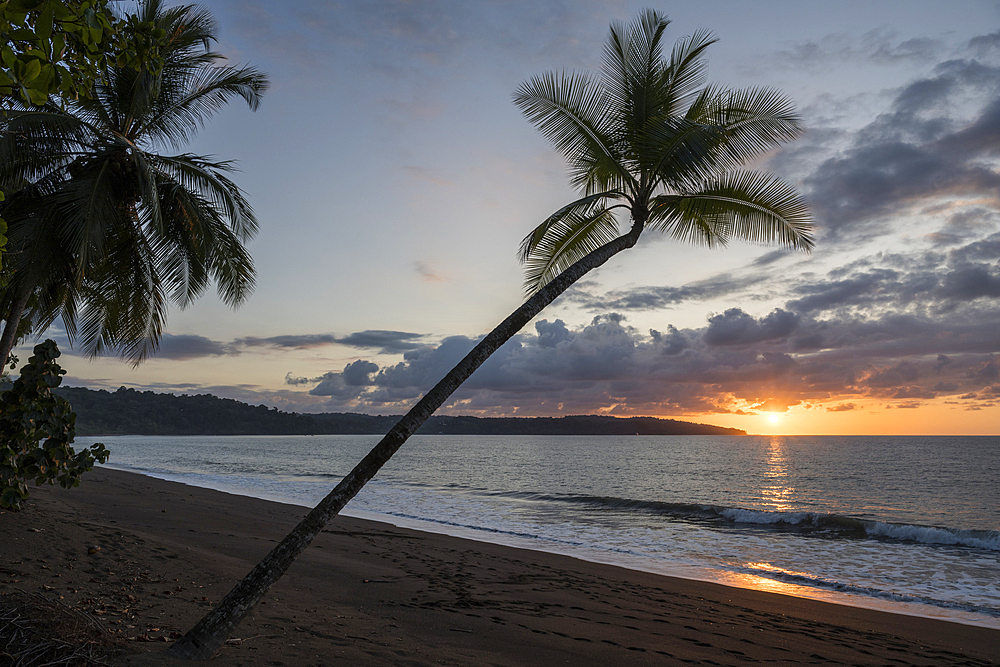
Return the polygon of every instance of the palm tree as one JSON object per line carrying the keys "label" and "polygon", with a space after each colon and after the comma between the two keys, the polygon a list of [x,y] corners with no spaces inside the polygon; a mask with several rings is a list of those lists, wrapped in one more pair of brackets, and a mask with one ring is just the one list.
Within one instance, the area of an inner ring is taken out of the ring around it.
{"label": "palm tree", "polygon": [[209,50],[218,30],[209,12],[191,5],[164,9],[161,0],[146,0],[137,9],[139,22],[150,22],[165,35],[159,47],[164,62],[161,73],[153,73],[125,67],[109,69],[90,97],[70,102],[64,109],[52,102],[37,108],[9,97],[1,100],[5,113],[0,120],[0,189],[9,194],[0,211],[9,225],[0,316],[6,322],[0,342],[0,359],[6,360],[15,341],[29,327],[40,331],[60,316],[71,341],[78,340],[91,356],[112,349],[137,364],[157,347],[170,303],[186,307],[214,280],[223,301],[234,307],[243,302],[255,286],[252,260],[243,245],[258,230],[253,211],[240,189],[226,175],[234,165],[186,153],[166,155],[156,151],[179,147],[196,133],[209,117],[238,95],[256,110],[268,83],[256,69],[218,66],[219,54]]}
{"label": "palm tree", "polygon": [[[250,609],[335,514],[365,485],[409,437],[489,356],[579,278],[624,249],[634,246],[647,226],[688,241],[722,245],[732,237],[808,250],[812,247],[810,218],[805,204],[792,188],[764,174],[737,170],[738,166],[799,134],[799,122],[786,98],[771,90],[728,91],[704,85],[703,51],[715,40],[703,32],[678,42],[668,58],[660,50],[667,18],[647,10],[631,25],[612,24],[600,78],[579,74],[550,74],[533,78],[518,88],[513,101],[569,161],[573,183],[582,189],[583,196],[551,215],[523,241],[521,257],[527,266],[528,300],[489,334],[400,420],[335,489],[199,623],[167,651],[175,657],[208,659]],[[620,233],[618,213],[628,214],[629,231]]]}

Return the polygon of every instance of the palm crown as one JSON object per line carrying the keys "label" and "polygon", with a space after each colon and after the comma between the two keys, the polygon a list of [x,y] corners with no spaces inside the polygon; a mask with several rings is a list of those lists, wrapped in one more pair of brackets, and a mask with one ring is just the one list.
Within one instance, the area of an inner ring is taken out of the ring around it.
{"label": "palm crown", "polygon": [[571,181],[584,195],[552,214],[523,240],[520,256],[526,267],[526,290],[533,293],[582,257],[620,236],[619,211],[627,211],[636,236],[646,225],[679,239],[711,245],[724,244],[732,237],[759,242],[773,242],[808,251],[813,245],[808,207],[792,187],[767,174],[744,170],[740,166],[800,134],[801,125],[788,99],[771,89],[727,90],[705,84],[704,50],[716,41],[708,32],[698,32],[677,42],[668,57],[663,54],[663,33],[670,20],[648,9],[632,24],[612,23],[601,74],[550,73],[534,77],[517,88],[513,101],[568,160]]}
{"label": "palm crown", "polygon": [[176,148],[192,137],[209,117],[237,95],[256,110],[268,80],[254,69],[216,65],[221,56],[209,50],[217,30],[210,13],[192,6],[164,8],[159,0],[148,0],[139,7],[140,19],[163,29],[166,36],[160,47],[164,65],[159,74],[125,68],[111,69],[89,99],[80,99],[63,110],[53,105],[33,109],[8,98],[0,145],[0,188],[13,193],[2,206],[10,228],[8,283],[1,305],[9,327],[19,298],[27,298],[25,314],[35,328],[43,328],[60,315],[71,340],[78,339],[92,356],[112,348],[137,363],[156,348],[170,302],[185,307],[214,281],[224,302],[234,307],[245,300],[254,287],[253,263],[243,244],[258,230],[253,211],[240,189],[226,176],[233,164],[188,154],[162,155],[156,150]]}

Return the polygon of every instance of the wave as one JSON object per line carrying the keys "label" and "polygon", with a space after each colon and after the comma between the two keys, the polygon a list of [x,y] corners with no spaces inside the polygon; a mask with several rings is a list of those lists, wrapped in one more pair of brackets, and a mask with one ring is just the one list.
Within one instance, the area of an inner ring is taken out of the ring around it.
{"label": "wave", "polygon": [[913,603],[960,611],[982,614],[1000,619],[1000,608],[992,606],[943,600],[923,595],[906,594],[889,591],[874,587],[854,585],[827,579],[813,574],[793,572],[761,566],[731,568],[735,571],[763,577],[786,583],[887,600],[895,602]]}
{"label": "wave", "polygon": [[586,495],[559,495],[524,492],[497,492],[488,495],[508,497],[521,500],[575,504],[620,511],[632,511],[657,514],[674,519],[699,523],[708,523],[723,527],[783,530],[817,537],[838,538],[869,539],[937,545],[961,546],[1000,552],[1000,531],[927,526],[887,522],[829,513],[763,510],[687,503],[675,503]]}

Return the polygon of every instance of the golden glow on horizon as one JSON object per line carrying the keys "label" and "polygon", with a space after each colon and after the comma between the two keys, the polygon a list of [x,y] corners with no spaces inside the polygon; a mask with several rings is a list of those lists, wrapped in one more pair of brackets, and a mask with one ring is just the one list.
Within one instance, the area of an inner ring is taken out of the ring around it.
{"label": "golden glow on horizon", "polygon": [[[666,413],[653,416],[741,429],[752,435],[953,435],[986,436],[1000,434],[1000,405],[984,405],[978,408],[944,399],[922,401],[917,405],[902,401],[867,400],[850,397],[851,401],[838,400],[821,403],[813,402],[795,405],[780,413],[752,412],[750,407],[736,408],[732,412]],[[770,421],[773,414],[780,418],[774,422]]]}

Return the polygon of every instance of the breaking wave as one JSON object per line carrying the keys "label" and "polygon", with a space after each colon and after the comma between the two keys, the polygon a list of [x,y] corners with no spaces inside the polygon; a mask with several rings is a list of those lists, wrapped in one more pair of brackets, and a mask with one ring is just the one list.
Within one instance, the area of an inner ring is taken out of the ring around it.
{"label": "breaking wave", "polygon": [[886,522],[834,514],[799,511],[776,511],[684,503],[673,503],[598,496],[574,495],[560,495],[517,492],[493,494],[522,500],[582,505],[616,511],[629,511],[657,514],[677,520],[714,524],[719,527],[785,530],[818,537],[866,539],[968,547],[1000,552],[1000,531],[952,528]]}

